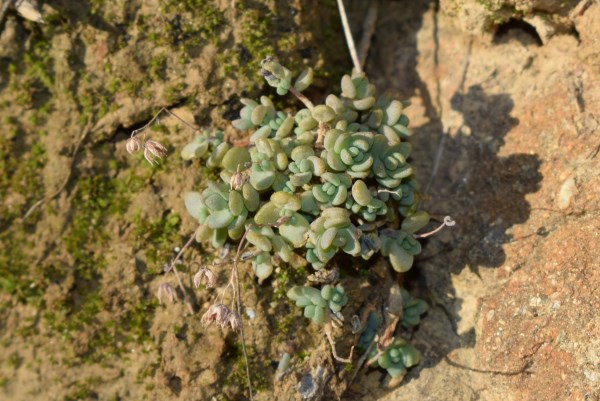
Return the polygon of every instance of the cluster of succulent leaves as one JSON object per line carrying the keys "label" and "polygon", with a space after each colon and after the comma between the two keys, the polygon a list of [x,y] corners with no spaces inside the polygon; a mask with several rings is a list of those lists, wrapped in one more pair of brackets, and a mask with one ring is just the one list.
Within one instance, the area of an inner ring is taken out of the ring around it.
{"label": "cluster of succulent leaves", "polygon": [[333,286],[328,284],[322,287],[320,291],[314,287],[304,286],[295,286],[290,289],[287,294],[289,298],[295,301],[297,306],[304,308],[304,316],[310,319],[317,324],[321,324],[330,312],[336,313],[341,311],[342,307],[348,302],[348,298],[342,285]]}
{"label": "cluster of succulent leaves", "polygon": [[[378,366],[387,370],[388,374],[393,378],[397,377],[404,374],[408,368],[413,366],[419,363],[421,358],[419,351],[412,346],[401,339],[397,339],[382,352],[377,358],[372,366],[376,367]],[[377,350],[375,347],[369,356],[374,359],[377,355]]]}
{"label": "cluster of succulent leaves", "polygon": [[[304,108],[293,114],[276,109],[272,100],[264,95],[258,100],[242,99],[243,108],[232,126],[249,134],[249,146],[235,147],[226,142],[222,132],[201,134],[182,150],[183,159],[206,158],[206,166],[220,170],[220,181],[210,183],[203,192],[190,192],[184,197],[188,210],[201,224],[197,240],[210,241],[214,247],[221,247],[228,239],[239,240],[249,226],[248,241],[258,249],[253,261],[256,274],[261,281],[272,274],[274,257],[288,262],[293,250],[301,250],[315,269],[323,269],[339,251],[368,259],[378,252],[388,257],[395,271],[404,272],[412,267],[413,257],[422,249],[413,234],[429,222],[428,214],[418,210],[419,196],[411,165],[407,162],[412,146],[403,140],[410,134],[407,117],[403,113],[405,104],[384,96],[376,98],[374,85],[370,84],[364,73],[343,76],[341,95],[327,95],[324,104]],[[265,59],[262,71],[269,85],[276,87],[280,95],[292,90],[298,93],[307,88],[313,77],[312,69],[303,72],[293,86],[291,72],[271,59]]]}
{"label": "cluster of succulent leaves", "polygon": [[[396,271],[407,272],[421,248],[413,233],[428,224],[429,214],[418,210],[419,196],[412,168],[407,161],[411,150],[410,144],[404,140],[410,133],[403,103],[384,96],[376,98],[375,88],[362,72],[342,77],[340,95],[329,94],[323,104],[304,108],[293,114],[276,109],[272,100],[264,95],[257,101],[243,98],[240,119],[233,121],[233,127],[249,134],[249,147],[230,146],[220,131],[212,135],[206,132],[196,138],[181,151],[183,159],[206,158],[206,167],[219,169],[220,182],[210,182],[204,191],[186,193],[185,200],[187,210],[202,224],[197,236],[197,241],[209,241],[215,247],[222,247],[227,240],[239,240],[248,228],[247,240],[257,249],[251,262],[260,282],[272,274],[274,257],[288,263],[294,250],[303,250],[307,260],[317,270],[325,267],[339,251],[369,260],[377,251],[387,256]],[[292,87],[292,73],[270,58],[264,60],[261,71],[268,84],[277,88],[277,93],[282,95],[291,90],[301,92],[312,83],[313,73],[310,68],[301,74]],[[389,226],[394,220],[399,228]]]}
{"label": "cluster of succulent leaves", "polygon": [[[394,378],[399,376],[405,373],[406,369],[416,364],[420,361],[420,354],[416,349],[402,339],[398,339],[388,346],[375,360],[374,367],[381,367],[387,370],[390,375]],[[424,300],[412,297],[405,289],[401,289],[402,304],[403,308],[402,317],[400,321],[401,325],[406,328],[415,326],[420,323],[421,315],[425,313],[428,308],[427,304]],[[359,349],[366,350],[370,347],[382,325],[382,319],[376,312],[372,311],[368,315],[362,332],[357,342]],[[369,358],[375,358],[378,353],[376,347],[375,346],[369,355]]]}
{"label": "cluster of succulent leaves", "polygon": [[[375,88],[363,73],[346,74],[341,81],[341,93],[328,95],[322,104],[314,105],[301,94],[313,81],[313,70],[308,68],[293,81],[292,73],[270,57],[262,61],[261,74],[280,96],[291,92],[307,106],[295,112],[277,109],[269,97],[263,96],[257,100],[243,98],[240,117],[232,122],[233,127],[247,135],[249,143],[244,147],[230,145],[222,131],[201,133],[181,151],[183,159],[204,159],[206,166],[217,171],[220,179],[209,183],[202,192],[185,193],[185,204],[188,211],[200,224],[196,239],[221,249],[227,240],[239,241],[245,238],[252,247],[250,261],[260,283],[269,277],[280,262],[290,262],[293,253],[304,256],[315,270],[326,269],[336,254],[341,252],[367,260],[379,253],[388,258],[395,271],[408,272],[421,248],[415,233],[429,223],[429,214],[419,210],[420,198],[412,167],[407,161],[412,147],[404,140],[411,135],[404,109],[408,105],[385,96],[376,97]],[[342,309],[349,299],[341,286],[324,285],[321,289],[297,285],[287,293],[313,322],[321,324]],[[378,364],[394,376],[419,361],[418,353],[411,346],[398,342],[385,351],[379,359]],[[405,327],[416,325],[427,307],[425,303],[402,293],[406,308],[402,322]]]}
{"label": "cluster of succulent leaves", "polygon": [[401,321],[402,326],[406,328],[416,326],[420,323],[421,317],[428,309],[428,305],[424,300],[412,297],[408,292],[408,291],[402,288],[401,291],[403,309],[403,313]]}

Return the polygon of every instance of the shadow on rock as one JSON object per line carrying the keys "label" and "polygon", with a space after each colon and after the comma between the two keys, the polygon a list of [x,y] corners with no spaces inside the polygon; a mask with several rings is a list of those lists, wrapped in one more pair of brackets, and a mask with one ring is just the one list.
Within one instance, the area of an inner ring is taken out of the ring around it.
{"label": "shadow on rock", "polygon": [[[509,229],[528,220],[531,208],[525,197],[539,189],[542,177],[539,171],[541,162],[537,155],[520,153],[502,156],[500,152],[507,134],[520,123],[511,114],[515,103],[509,94],[491,94],[486,92],[484,82],[464,88],[469,66],[468,62],[462,66],[457,60],[453,67],[439,64],[439,39],[436,3],[427,1],[410,2],[388,1],[381,3],[378,23],[366,70],[378,88],[386,88],[397,97],[405,99],[417,96],[421,99],[427,121],[420,126],[413,126],[413,157],[424,198],[423,208],[440,220],[446,215],[451,215],[458,225],[424,242],[424,251],[414,267],[404,278],[404,284],[410,292],[428,301],[431,308],[416,332],[396,333],[409,339],[423,352],[423,362],[406,374],[405,383],[418,378],[424,371],[437,365],[456,349],[475,346],[476,335],[474,326],[459,334],[458,327],[464,307],[464,300],[457,297],[452,277],[468,267],[481,281],[481,269],[498,268],[507,260],[502,246],[511,241]],[[435,72],[451,68],[457,69],[447,75],[457,76],[458,89],[451,97],[450,104],[453,112],[462,116],[462,126],[446,133],[442,121],[441,83]],[[363,382],[356,393],[346,395],[347,399],[375,399],[383,396],[378,387]],[[435,65],[434,75],[421,77],[416,66],[429,56],[425,63]],[[431,54],[420,54],[419,47],[424,40],[434,45]],[[382,383],[386,377],[383,373],[375,379]],[[422,38],[432,32],[432,37]],[[375,373],[367,371],[372,378]]]}

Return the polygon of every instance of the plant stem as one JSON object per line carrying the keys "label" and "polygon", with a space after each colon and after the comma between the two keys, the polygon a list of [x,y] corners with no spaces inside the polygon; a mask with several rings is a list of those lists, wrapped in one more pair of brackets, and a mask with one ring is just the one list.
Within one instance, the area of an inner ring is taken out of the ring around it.
{"label": "plant stem", "polygon": [[236,305],[238,314],[242,320],[242,324],[240,326],[240,334],[242,345],[242,349],[244,357],[248,384],[249,394],[249,400],[252,401],[253,399],[253,394],[250,373],[248,356],[245,344],[244,328],[240,294],[240,287],[237,264],[239,259],[239,256],[243,247],[244,242],[249,231],[252,226],[249,226],[245,231],[239,243],[233,264],[234,277],[235,283],[234,292]]}
{"label": "plant stem", "polygon": [[438,232],[443,228],[446,226],[451,227],[455,225],[456,224],[454,220],[449,216],[445,216],[443,222],[435,229],[429,232],[423,234],[417,235],[416,234],[416,238],[425,238],[437,233]]}
{"label": "plant stem", "polygon": [[295,96],[310,110],[314,107],[313,103],[305,96],[295,88],[293,86],[289,88],[289,92],[290,92]]}
{"label": "plant stem", "polygon": [[179,287],[183,294],[186,305],[190,314],[194,314],[194,308],[187,294],[187,292],[182,282],[177,269],[176,264],[183,254],[186,249],[191,245],[201,227],[200,225],[189,239],[186,244],[182,247],[170,265],[166,270],[166,272],[172,270],[174,273]]}
{"label": "plant stem", "polygon": [[349,52],[353,62],[354,68],[357,73],[362,73],[362,68],[357,53],[356,48],[352,34],[343,2],[343,0],[337,0],[340,15]]}
{"label": "plant stem", "polygon": [[166,107],[162,107],[149,122],[142,127],[133,131],[132,130],[131,137],[133,137],[150,126],[163,112],[165,112],[174,117],[186,126],[191,129],[197,132],[198,128],[187,122],[176,114],[172,112],[168,109]]}

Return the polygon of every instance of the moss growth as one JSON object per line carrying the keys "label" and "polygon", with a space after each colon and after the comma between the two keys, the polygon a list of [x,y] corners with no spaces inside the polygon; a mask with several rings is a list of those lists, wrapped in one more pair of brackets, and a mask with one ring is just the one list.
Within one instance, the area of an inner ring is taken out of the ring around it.
{"label": "moss growth", "polygon": [[[228,341],[228,349],[227,358],[230,362],[226,371],[229,372],[223,384],[227,386],[231,385],[237,389],[244,388],[239,384],[247,382],[245,359],[243,354],[241,345],[236,337],[232,338],[230,336],[225,339]],[[266,373],[272,370],[269,361],[257,354],[255,348],[247,345],[246,348],[248,354],[249,362],[252,367],[250,374],[253,388],[255,392],[265,391],[268,387],[270,380]]]}
{"label": "moss growth", "polygon": [[44,36],[33,35],[31,39],[31,44],[29,50],[22,54],[22,58],[14,61],[8,65],[9,81],[9,88],[15,95],[16,103],[21,106],[28,107],[41,107],[52,100],[51,94],[54,86],[54,61],[50,54],[50,44]]}
{"label": "moss growth", "polygon": [[222,12],[212,1],[206,0],[160,0],[160,9],[166,23],[157,25],[153,24],[144,17],[138,24],[143,27],[149,27],[148,39],[157,46],[164,46],[175,47],[187,57],[198,46],[207,41],[217,42],[221,29],[224,25],[225,18]]}
{"label": "moss growth", "polygon": [[164,97],[167,102],[172,103],[176,101],[181,99],[183,97],[182,93],[185,88],[185,83],[181,82],[182,83],[172,84],[167,86],[164,93]]}
{"label": "moss growth", "polygon": [[167,58],[165,53],[160,53],[150,60],[149,69],[150,77],[154,80],[165,80],[166,76],[165,77],[166,69],[166,62]]}
{"label": "moss growth", "polygon": [[169,262],[169,259],[173,257],[173,246],[181,242],[181,238],[179,231],[181,220],[180,216],[173,211],[160,218],[153,220],[143,220],[139,214],[134,219],[136,244],[136,248],[145,250],[148,273],[153,274],[159,274],[162,270],[163,264]]}
{"label": "moss growth", "polygon": [[[25,133],[13,126],[7,128],[7,135],[0,137],[0,198],[5,200],[0,206],[0,291],[13,295],[18,302],[30,303],[34,305],[40,305],[43,291],[39,288],[40,280],[34,276],[38,266],[32,266],[32,261],[28,254],[27,249],[32,246],[33,237],[28,232],[40,216],[39,212],[31,216],[29,222],[25,224],[16,224],[18,219],[24,214],[29,206],[43,196],[42,176],[38,173],[46,163],[45,150],[40,142],[35,142],[28,148],[19,143]],[[14,121],[10,118],[5,121],[9,123]],[[7,201],[13,198],[13,202]]]}

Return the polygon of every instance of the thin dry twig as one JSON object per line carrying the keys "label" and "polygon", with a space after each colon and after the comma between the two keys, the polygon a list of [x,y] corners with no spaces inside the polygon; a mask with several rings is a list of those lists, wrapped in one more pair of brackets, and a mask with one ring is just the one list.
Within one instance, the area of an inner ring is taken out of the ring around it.
{"label": "thin dry twig", "polygon": [[194,308],[188,296],[184,286],[178,272],[176,265],[179,260],[185,251],[192,243],[201,227],[200,225],[186,243],[180,250],[173,261],[165,271],[166,272],[173,271],[175,275],[179,287],[182,292],[184,297],[184,301],[187,307],[190,314],[194,314]]}
{"label": "thin dry twig", "polygon": [[340,15],[348,48],[351,57],[353,62],[354,68],[358,74],[363,71],[361,65],[360,61],[358,57],[355,44],[349,24],[345,8],[342,0],[337,0],[338,7]]}
{"label": "thin dry twig", "polygon": [[195,131],[198,131],[198,127],[196,127],[186,121],[182,118],[165,107],[162,107],[149,122],[142,127],[131,132],[131,137],[135,136],[139,133],[143,131],[147,128],[152,125],[153,122],[157,120],[162,113],[165,112],[174,117],[182,123],[187,127]]}
{"label": "thin dry twig", "polygon": [[293,86],[289,88],[289,92],[293,94],[296,97],[310,110],[314,109],[314,104],[304,95],[295,88]]}
{"label": "thin dry twig", "polygon": [[[237,265],[238,263],[239,257],[243,248],[243,245],[247,235],[251,227],[250,225],[244,233],[238,245],[237,251],[233,263],[233,268],[235,284],[234,291],[234,296],[236,304],[238,314],[241,318],[242,314],[242,311],[240,293],[240,287],[238,271]],[[244,327],[243,322],[240,326],[240,334],[242,345],[242,350],[244,357],[248,384],[249,394],[249,399],[252,401],[253,399],[253,395],[250,372],[249,367],[249,361],[245,343]]]}

